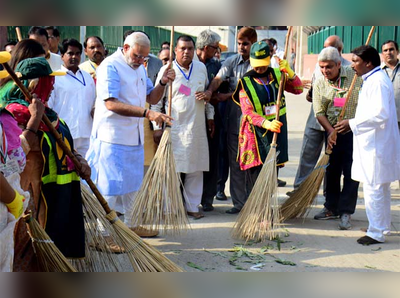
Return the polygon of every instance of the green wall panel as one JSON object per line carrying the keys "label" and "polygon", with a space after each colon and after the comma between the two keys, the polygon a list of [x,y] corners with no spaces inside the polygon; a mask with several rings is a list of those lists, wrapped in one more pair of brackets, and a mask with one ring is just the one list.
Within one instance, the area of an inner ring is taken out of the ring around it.
{"label": "green wall panel", "polygon": [[344,53],[348,53],[351,51],[352,33],[352,27],[350,26],[345,26],[344,29],[342,39],[344,45],[344,49],[343,51]]}
{"label": "green wall panel", "polygon": [[377,47],[380,52],[382,43],[388,40],[394,40],[396,36],[395,34],[395,30],[393,30],[393,26],[379,26],[378,30],[379,30],[378,44]]}
{"label": "green wall panel", "polygon": [[[149,35],[151,42],[151,51],[153,54],[157,54],[160,48],[161,43],[165,41],[170,41],[170,30],[165,29],[153,26],[86,26],[86,36],[98,36],[102,38],[111,55],[117,48],[123,44],[123,33],[128,30],[140,30],[145,32]],[[80,26],[57,26],[60,32],[61,41],[65,38],[74,38],[78,40],[80,39]],[[8,40],[17,40],[15,29],[16,26],[8,26]],[[20,26],[23,38],[28,38],[27,34],[31,26]],[[183,33],[175,32],[175,40]],[[196,37],[192,36],[195,41],[196,41]]]}
{"label": "green wall panel", "polygon": [[365,42],[363,39],[363,26],[354,26],[352,27],[351,42],[350,51],[355,48],[364,44]]}
{"label": "green wall panel", "polygon": [[336,35],[335,26],[330,26],[329,31],[329,36],[334,35]]}
{"label": "green wall panel", "polygon": [[[336,35],[340,36],[344,44],[344,48],[343,53],[350,53],[352,49],[361,45],[365,44],[371,28],[372,26],[328,26],[317,31],[311,34],[308,38],[308,53],[318,54],[323,47],[323,43],[327,36],[332,35]],[[377,26],[369,44],[374,47],[379,51],[383,42],[389,39],[393,39],[399,43],[400,43],[400,26]]]}
{"label": "green wall panel", "polygon": [[[371,39],[371,40],[369,44],[370,45],[376,48],[377,48],[378,32],[378,27],[376,27]],[[373,26],[364,26],[363,39],[363,44],[365,44],[369,35],[370,31],[372,27]]]}

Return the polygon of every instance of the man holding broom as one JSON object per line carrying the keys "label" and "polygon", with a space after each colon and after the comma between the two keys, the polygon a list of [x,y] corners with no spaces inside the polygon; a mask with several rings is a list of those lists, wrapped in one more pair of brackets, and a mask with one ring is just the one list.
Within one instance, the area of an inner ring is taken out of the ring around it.
{"label": "man holding broom", "polygon": [[[301,148],[299,165],[296,174],[294,184],[294,190],[285,193],[289,196],[293,195],[302,182],[309,176],[314,169],[317,163],[321,153],[321,151],[325,142],[325,131],[316,119],[313,107],[311,104],[310,112],[307,120],[303,138],[303,143]],[[341,54],[344,46],[342,41],[338,35],[330,35],[324,42],[324,48],[331,46],[336,48],[341,56],[341,66],[350,66],[351,62],[343,58]],[[312,86],[319,77],[323,76],[317,62],[312,76],[311,87],[306,97],[307,101],[312,102]],[[324,197],[325,193],[326,183],[324,183]]]}
{"label": "man holding broom", "polygon": [[[205,113],[208,119],[213,119],[214,115],[214,109],[210,104],[206,110],[206,102],[210,98],[204,91],[208,83],[206,66],[202,62],[193,60],[195,49],[195,44],[192,38],[186,35],[182,35],[177,40],[177,44],[175,48],[176,59],[173,63],[173,68],[176,73],[176,79],[172,85],[172,114],[174,121],[171,131],[171,137],[174,156],[176,163],[176,171],[181,174],[184,187],[184,196],[186,203],[187,214],[195,219],[199,219],[205,216],[199,212],[199,206],[201,202],[203,190],[203,172],[209,170],[209,154],[207,138]],[[160,71],[158,79],[158,85],[162,84],[161,79],[161,75],[169,66],[163,66]],[[160,111],[162,105],[156,105],[151,108]],[[169,103],[167,102],[166,111]]]}
{"label": "man holding broom", "polygon": [[354,119],[344,120],[336,125],[336,129],[341,133],[351,130],[354,136],[354,144],[353,163],[351,175],[354,180],[363,182],[364,197],[366,211],[369,222],[369,226],[366,235],[357,240],[358,244],[367,245],[385,242],[385,232],[390,231],[391,220],[390,215],[390,206],[391,200],[390,183],[400,179],[400,137],[398,128],[393,86],[392,82],[385,72],[380,67],[380,57],[378,51],[373,47],[365,45],[352,50],[352,67],[358,76],[362,76],[363,84],[359,97],[359,101]]}
{"label": "man holding broom", "polygon": [[[339,114],[344,106],[352,80],[355,74],[350,67],[341,67],[341,57],[339,51],[333,47],[325,47],[319,55],[318,61],[321,72],[323,76],[317,79],[313,87],[313,105],[316,118],[326,131],[327,143],[328,149],[332,149],[329,160],[329,165],[326,171],[326,200],[323,210],[314,217],[315,220],[340,218],[339,228],[343,230],[347,230],[351,228],[350,217],[354,213],[357,200],[359,183],[351,179],[351,172],[353,148],[353,136],[351,132],[337,134],[334,127],[337,123]],[[354,118],[356,107],[357,107],[358,95],[361,84],[361,79],[357,79],[355,88],[351,94],[344,115],[344,119],[350,119]],[[342,190],[340,184],[342,173],[344,177],[344,184]]]}
{"label": "man holding broom", "polygon": [[[143,64],[150,51],[150,42],[147,36],[140,32],[134,32],[125,39],[123,47],[118,49],[115,53],[104,60],[97,70],[97,95],[93,127],[90,148],[87,155],[89,163],[93,169],[92,179],[106,199],[110,207],[121,214],[125,214],[125,222],[129,227],[131,224],[133,203],[143,179],[144,159],[143,142],[144,144],[143,118],[147,118],[160,125],[164,122],[169,122],[172,118],[164,114],[145,109],[145,101],[155,105],[163,94],[167,81],[175,79],[175,72],[167,67],[160,76],[159,83],[155,88],[148,78]],[[157,231],[148,231],[143,228],[131,228],[134,232],[143,237],[150,237],[158,235]]]}

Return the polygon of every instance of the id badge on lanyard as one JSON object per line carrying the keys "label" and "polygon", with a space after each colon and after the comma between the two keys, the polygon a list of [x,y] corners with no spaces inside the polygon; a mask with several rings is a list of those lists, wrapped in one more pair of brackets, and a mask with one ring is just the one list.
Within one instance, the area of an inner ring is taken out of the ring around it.
{"label": "id badge on lanyard", "polygon": [[265,116],[269,117],[271,116],[275,116],[277,111],[277,105],[273,105],[271,106],[265,106],[264,109]]}

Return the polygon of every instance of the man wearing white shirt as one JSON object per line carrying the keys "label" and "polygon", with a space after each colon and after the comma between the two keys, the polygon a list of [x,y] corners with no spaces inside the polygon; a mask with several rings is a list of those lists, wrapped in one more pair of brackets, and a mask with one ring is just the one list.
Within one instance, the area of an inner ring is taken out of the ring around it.
{"label": "man wearing white shirt", "polygon": [[362,46],[352,50],[352,67],[358,76],[362,76],[363,84],[359,97],[355,118],[350,120],[345,120],[335,126],[340,134],[351,129],[354,135],[353,144],[354,142],[352,173],[352,179],[363,182],[365,204],[369,225],[366,235],[357,240],[358,244],[367,245],[385,242],[385,235],[390,229],[391,222],[390,215],[391,200],[390,183],[400,179],[400,137],[397,122],[393,85],[389,77],[380,67],[380,57],[378,51],[370,46]]}
{"label": "man wearing white shirt", "polygon": [[279,48],[276,39],[272,38],[269,38],[269,41],[272,43],[273,47],[273,51],[272,55],[273,59],[271,59],[271,67],[274,68],[279,68],[279,63],[275,57],[275,56],[279,58],[279,59],[283,59],[284,53],[284,51]]}
{"label": "man wearing white shirt", "polygon": [[34,26],[32,27],[31,27],[28,33],[29,39],[33,39],[39,42],[42,46],[46,53],[45,57],[51,68],[54,71],[60,70],[60,69],[62,65],[62,60],[60,56],[51,52],[50,51],[49,39],[48,32],[42,27]]}
{"label": "man wearing white shirt", "polygon": [[165,86],[169,80],[174,80],[175,74],[173,70],[166,69],[160,79],[160,83],[155,88],[147,75],[143,64],[150,51],[150,42],[146,35],[139,32],[134,32],[125,39],[123,48],[118,48],[116,52],[104,60],[97,69],[97,80],[96,89],[97,93],[93,126],[89,151],[86,156],[89,164],[92,169],[92,179],[106,199],[111,208],[121,214],[125,214],[124,221],[140,236],[154,236],[158,235],[142,229],[136,229],[131,226],[132,209],[135,198],[143,179],[144,161],[144,138],[143,119],[147,117],[150,121],[154,121],[159,125],[172,119],[166,115],[145,109],[145,101],[155,105],[161,98],[165,90]]}
{"label": "man wearing white shirt", "polygon": [[[207,119],[214,119],[214,109],[211,104],[206,106],[206,99],[209,99],[204,91],[208,83],[208,76],[206,66],[201,62],[193,59],[195,51],[195,44],[193,40],[190,36],[183,35],[178,38],[175,50],[176,59],[173,63],[173,68],[176,74],[176,78],[172,85],[172,116],[174,120],[171,130],[171,137],[174,156],[176,163],[176,169],[178,173],[182,174],[185,191],[184,194],[186,205],[187,214],[195,219],[199,219],[204,217],[199,211],[199,206],[201,202],[203,190],[203,172],[209,170],[209,154],[206,127],[206,120],[204,116],[206,113]],[[157,81],[159,86],[163,71],[169,66],[163,66],[160,71]],[[150,108],[159,112],[162,108],[162,103]],[[168,101],[165,108],[168,111]]]}
{"label": "man wearing white shirt", "polygon": [[380,67],[386,72],[393,84],[395,95],[395,99],[398,121],[398,126],[400,131],[400,62],[398,58],[399,52],[399,47],[397,42],[393,40],[386,40],[382,45],[382,54],[383,62]]}
{"label": "man wearing white shirt", "polygon": [[92,114],[96,97],[94,81],[88,73],[79,69],[79,65],[81,60],[82,46],[76,39],[67,39],[63,41],[61,50],[63,63],[62,70],[66,71],[68,75],[57,78],[54,85],[54,89],[48,103],[49,107],[55,110],[62,119],[65,120],[70,129],[74,142],[75,149],[83,156],[85,156],[89,146],[93,121]]}

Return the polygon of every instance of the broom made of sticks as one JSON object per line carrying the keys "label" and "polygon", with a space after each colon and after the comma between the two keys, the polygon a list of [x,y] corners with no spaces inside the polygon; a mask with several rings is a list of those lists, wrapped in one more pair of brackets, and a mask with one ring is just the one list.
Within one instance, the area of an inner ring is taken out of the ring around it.
{"label": "broom made of sticks", "polygon": [[121,243],[118,242],[118,238],[114,237],[113,228],[111,224],[106,218],[104,210],[87,185],[81,180],[81,191],[83,208],[85,232],[85,259],[75,259],[70,261],[79,272],[121,272],[125,269],[121,265],[129,263],[124,254],[125,251]]}
{"label": "broom made of sticks", "polygon": [[32,241],[33,248],[38,260],[39,265],[43,271],[48,272],[78,272],[61,252],[54,243],[45,231],[36,220],[32,216],[31,212],[29,211],[23,215],[23,219],[26,223],[28,228],[28,233]]}
{"label": "broom made of sticks", "polygon": [[[157,272],[182,271],[182,269],[164,256],[157,250],[145,242],[122,222],[118,217],[115,211],[111,210],[107,202],[101,194],[92,180],[89,177],[86,181],[107,214],[106,218],[110,221],[114,228],[115,236],[122,243],[126,253],[127,253],[135,271],[142,272]],[[56,139],[57,143],[68,157],[73,161],[76,169],[81,169],[82,165],[64,142],[59,134],[48,118],[44,113],[42,120],[48,128],[50,132]],[[23,93],[28,101],[31,102],[33,98],[29,91],[22,83],[13,70],[7,63],[11,59],[11,55],[7,52],[0,52],[0,62]]]}
{"label": "broom made of sticks", "polygon": [[[311,173],[300,185],[294,192],[282,205],[280,209],[282,218],[282,221],[289,219],[305,217],[313,203],[315,198],[318,194],[321,185],[329,162],[330,155],[332,152],[332,148],[327,148],[324,155],[319,160],[315,168]],[[339,116],[338,122],[342,121],[351,95],[355,85],[358,76],[355,74],[348,92],[345,103]],[[372,26],[365,45],[368,45],[371,39],[376,26]],[[336,130],[332,133],[335,135],[337,134]]]}
{"label": "broom made of sticks", "polygon": [[[238,217],[232,232],[233,237],[246,240],[265,240],[266,238],[273,239],[278,235],[277,230],[280,226],[280,216],[277,192],[277,178],[276,159],[277,155],[276,151],[278,134],[274,133],[269,152],[266,158],[261,171],[250,194],[248,199]],[[279,116],[281,100],[285,81],[285,73],[282,72],[276,106],[277,106],[276,118],[279,122]],[[283,60],[287,58],[288,45],[292,27],[290,26],[287,31]]]}
{"label": "broom made of sticks", "polygon": [[[181,182],[176,170],[176,166],[172,148],[171,135],[171,129],[168,125],[163,133],[160,144],[154,157],[144,178],[140,189],[135,199],[133,210],[133,226],[139,226],[146,225],[152,230],[158,230],[162,227],[165,233],[170,234],[178,234],[182,231],[187,230],[189,226],[188,220],[183,202],[182,194],[180,190]],[[172,106],[172,81],[169,85],[168,102],[168,115],[171,116]],[[172,68],[174,37],[174,26],[172,26],[171,33],[171,48],[169,60]]]}

